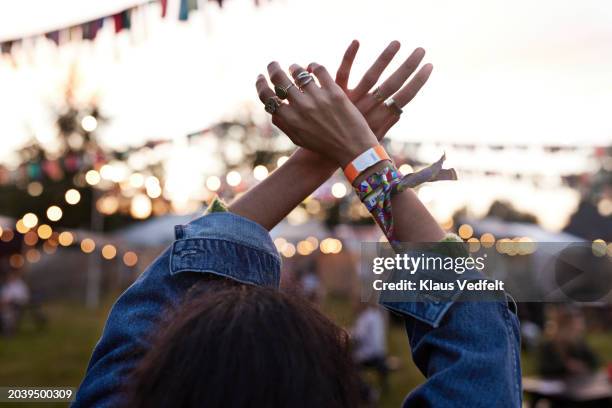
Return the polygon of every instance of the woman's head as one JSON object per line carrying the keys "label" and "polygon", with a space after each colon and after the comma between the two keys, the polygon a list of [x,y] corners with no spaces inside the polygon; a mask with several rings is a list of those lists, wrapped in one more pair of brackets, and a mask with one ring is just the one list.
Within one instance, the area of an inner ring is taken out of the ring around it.
{"label": "woman's head", "polygon": [[222,279],[211,279],[193,288],[184,305],[166,321],[134,373],[129,388],[127,406],[134,407],[317,407],[346,407],[356,405],[357,391],[357,377],[350,358],[347,333],[306,302],[297,297],[284,294],[272,289],[240,284]]}

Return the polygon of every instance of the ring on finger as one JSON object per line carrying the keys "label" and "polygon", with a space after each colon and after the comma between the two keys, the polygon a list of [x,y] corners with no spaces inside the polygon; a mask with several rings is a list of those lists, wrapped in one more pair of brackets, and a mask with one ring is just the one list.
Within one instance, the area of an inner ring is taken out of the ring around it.
{"label": "ring on finger", "polygon": [[396,114],[399,116],[400,115],[404,112],[403,111],[396,102],[393,98],[388,98],[384,103],[385,106],[389,108]]}
{"label": "ring on finger", "polygon": [[299,88],[302,89],[308,84],[313,81],[313,77],[310,73],[306,71],[303,71],[298,74],[295,78],[296,83]]}
{"label": "ring on finger", "polygon": [[279,85],[275,85],[274,90],[275,90],[275,94],[282,100],[288,99],[287,98],[289,94],[288,92],[291,87],[295,86],[293,83],[289,83],[289,84],[285,86]]}
{"label": "ring on finger", "polygon": [[279,97],[275,96],[271,96],[266,100],[265,107],[264,106],[265,111],[271,114],[277,113],[276,112],[281,105],[282,103]]}
{"label": "ring on finger", "polygon": [[380,87],[376,87],[372,94],[373,94],[374,98],[380,103],[384,103],[385,101],[385,99],[381,92]]}

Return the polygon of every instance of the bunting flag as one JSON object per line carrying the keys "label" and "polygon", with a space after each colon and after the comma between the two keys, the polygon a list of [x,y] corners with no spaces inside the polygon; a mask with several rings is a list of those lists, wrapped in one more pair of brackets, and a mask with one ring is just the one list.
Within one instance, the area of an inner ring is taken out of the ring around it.
{"label": "bunting flag", "polygon": [[[21,38],[14,38],[0,42],[0,54],[10,54],[14,47],[25,39],[44,37],[59,46],[62,40],[95,40],[98,33],[103,26],[105,20],[111,20],[114,25],[114,32],[119,33],[124,30],[131,30],[131,15],[134,10],[154,4],[160,4],[161,8],[161,17],[166,18],[168,9],[168,0],[149,0],[148,2],[135,6],[107,16],[102,16],[93,20],[81,23],[77,25],[56,29],[51,31]],[[180,21],[187,21],[189,17],[190,12],[198,9],[198,0],[180,0],[178,19]],[[218,3],[221,7],[224,0],[209,0]],[[259,0],[254,0],[255,4],[259,4]]]}

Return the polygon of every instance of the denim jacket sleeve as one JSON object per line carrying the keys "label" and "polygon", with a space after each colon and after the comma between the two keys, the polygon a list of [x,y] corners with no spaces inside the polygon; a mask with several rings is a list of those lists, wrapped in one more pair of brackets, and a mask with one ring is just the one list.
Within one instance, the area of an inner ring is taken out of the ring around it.
{"label": "denim jacket sleeve", "polygon": [[[515,307],[513,300],[503,293],[499,294],[497,300],[480,301],[466,299],[458,289],[444,297],[432,298],[432,293],[424,293],[420,302],[390,302],[381,297],[380,303],[389,310],[403,316],[414,362],[426,378],[425,383],[413,390],[404,401],[404,407],[434,406],[439,407],[520,407],[522,395],[521,384],[519,323],[516,315],[509,307]],[[417,271],[422,277],[439,279],[441,275],[434,271]],[[473,270],[466,272],[470,280],[484,277],[478,272]]]}
{"label": "denim jacket sleeve", "polygon": [[175,228],[176,241],[157,258],[147,269],[119,298],[112,308],[102,335],[94,350],[84,379],[77,393],[74,407],[117,407],[121,391],[129,374],[149,347],[149,339],[154,327],[166,310],[177,306],[191,286],[205,273],[215,274],[246,283],[274,287],[278,287],[280,279],[280,258],[267,231],[257,223],[228,212],[215,212],[199,218],[186,225],[180,225]]}

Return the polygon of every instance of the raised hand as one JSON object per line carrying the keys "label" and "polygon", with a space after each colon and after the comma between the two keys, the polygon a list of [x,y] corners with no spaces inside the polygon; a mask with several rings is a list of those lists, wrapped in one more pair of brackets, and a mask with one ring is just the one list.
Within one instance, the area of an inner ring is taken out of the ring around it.
{"label": "raised hand", "polygon": [[[425,64],[407,84],[406,82],[416,70],[425,55],[425,51],[421,48],[415,49],[396,71],[376,89],[372,89],[399,50],[400,44],[396,41],[391,42],[379,56],[367,71],[354,89],[348,89],[348,83],[351,69],[360,44],[355,39],[346,50],[336,76],[336,83],[348,96],[365,118],[370,128],[378,139],[382,139],[387,132],[400,118],[400,110],[413,99],[428,79],[433,69],[431,64]],[[274,93],[263,76],[257,79],[257,89],[261,100],[265,103]],[[300,129],[295,129],[278,115],[273,115],[273,123],[288,135],[296,134]],[[278,64],[273,64],[269,67],[270,75],[274,74],[277,82],[286,80],[279,74],[282,73]],[[385,106],[383,102],[392,96],[396,106]],[[292,86],[288,93],[290,97],[300,91]],[[311,72],[317,64],[309,64],[308,70]]]}
{"label": "raised hand", "polygon": [[397,108],[401,109],[413,99],[427,81],[433,69],[433,64],[425,64],[407,84],[406,82],[419,66],[425,55],[425,50],[421,48],[415,49],[412,53],[391,76],[378,87],[370,92],[379,80],[382,74],[400,49],[400,43],[396,41],[391,42],[367,71],[354,89],[348,89],[348,83],[351,69],[359,47],[359,42],[354,40],[346,50],[336,76],[336,82],[345,92],[365,117],[372,130],[380,141],[387,132],[399,119],[398,111],[384,105],[384,101],[392,97]]}

